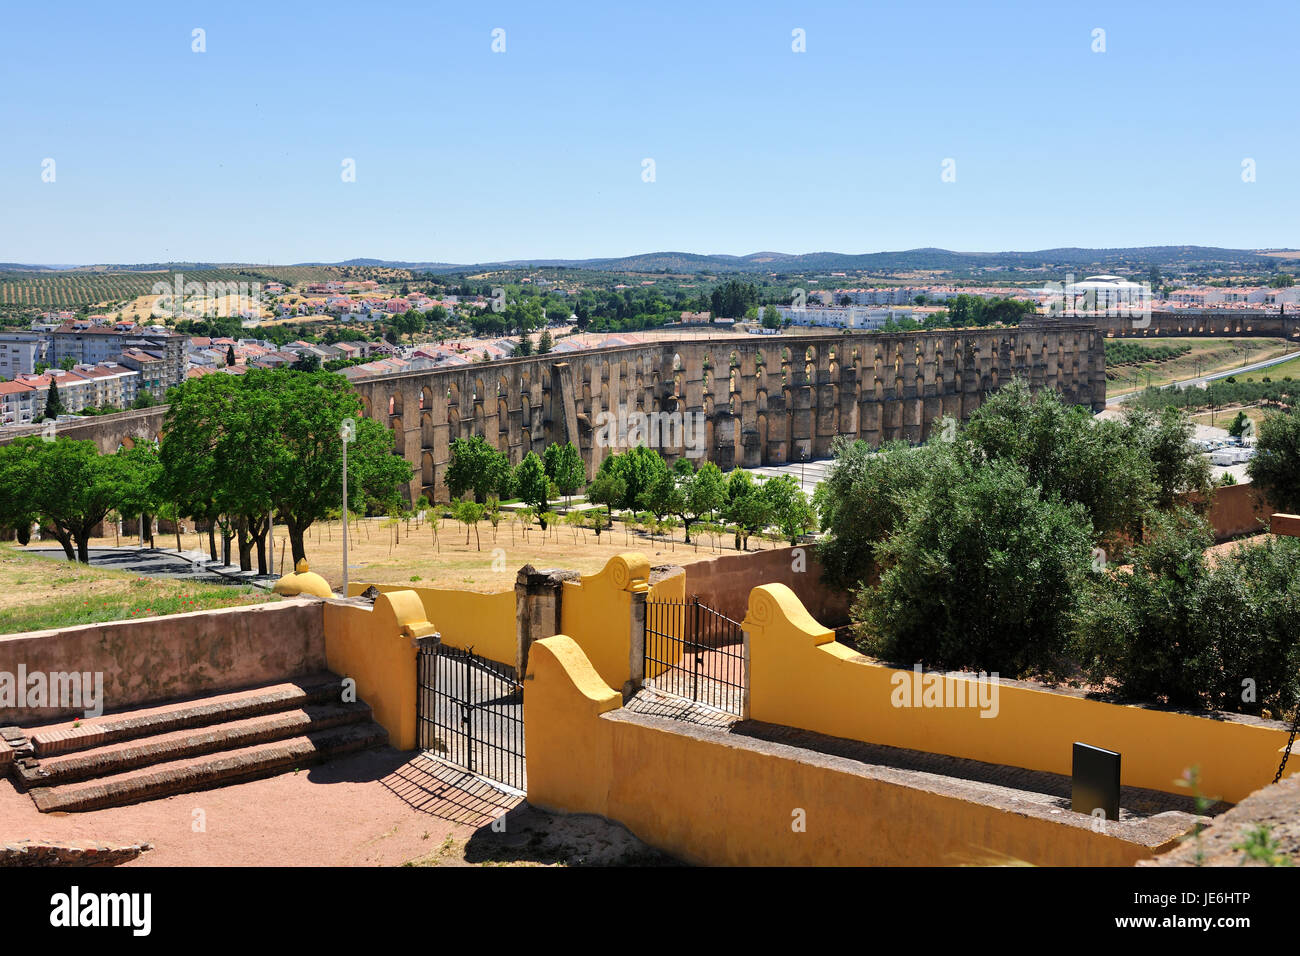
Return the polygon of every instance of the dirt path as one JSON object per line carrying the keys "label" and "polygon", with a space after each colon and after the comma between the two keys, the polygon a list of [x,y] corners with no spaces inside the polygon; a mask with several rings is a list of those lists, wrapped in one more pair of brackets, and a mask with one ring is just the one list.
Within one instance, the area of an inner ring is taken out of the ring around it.
{"label": "dirt path", "polygon": [[124,807],[74,814],[43,814],[7,779],[0,779],[0,842],[96,840],[113,843],[149,842],[154,848],[125,866],[328,866],[461,865],[488,863],[499,865],[600,865],[665,862],[620,826],[589,816],[559,817],[536,810],[443,764],[385,748],[266,779]]}

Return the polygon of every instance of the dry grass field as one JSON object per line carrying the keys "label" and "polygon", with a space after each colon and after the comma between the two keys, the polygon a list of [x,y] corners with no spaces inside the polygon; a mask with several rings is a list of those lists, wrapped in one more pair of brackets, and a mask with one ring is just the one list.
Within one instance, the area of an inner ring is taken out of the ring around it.
{"label": "dry grass field", "polygon": [[[1184,355],[1163,361],[1107,367],[1107,397],[1142,389],[1148,385],[1159,386],[1216,372],[1225,371],[1255,362],[1283,355],[1295,350],[1295,346],[1281,339],[1269,338],[1169,338],[1140,343],[1146,345],[1191,345],[1191,350]],[[1274,374],[1273,370],[1257,374]],[[1288,373],[1276,372],[1277,377]]]}
{"label": "dry grass field", "polygon": [[[406,583],[489,592],[513,588],[516,572],[527,563],[539,568],[564,568],[591,574],[602,569],[611,556],[630,550],[645,553],[653,564],[683,564],[735,552],[733,536],[692,535],[692,544],[686,545],[680,528],[669,536],[653,535],[617,522],[613,530],[603,532],[598,539],[589,529],[575,529],[561,522],[543,534],[535,522],[527,533],[504,514],[495,533],[486,519],[467,535],[465,526],[450,518],[440,519],[436,528],[428,521],[394,523],[391,519],[378,517],[354,521],[349,539],[350,580],[386,584]],[[337,590],[342,584],[342,529],[339,520],[314,524],[307,534],[306,555],[312,570],[323,575]],[[291,554],[283,527],[275,531],[276,572],[289,565]],[[207,550],[207,535],[181,534],[182,550]],[[156,547],[176,548],[176,534],[155,533]],[[750,550],[782,546],[782,542],[763,541],[751,536]],[[112,546],[118,542],[112,536],[92,541],[92,546]],[[130,545],[137,539],[123,539],[120,543]]]}
{"label": "dry grass field", "polygon": [[1254,405],[1246,405],[1221,408],[1192,415],[1192,421],[1196,423],[1226,429],[1236,417],[1238,411],[1244,411],[1247,417],[1252,422],[1257,435],[1262,420],[1269,414],[1276,413],[1276,409],[1264,409]]}

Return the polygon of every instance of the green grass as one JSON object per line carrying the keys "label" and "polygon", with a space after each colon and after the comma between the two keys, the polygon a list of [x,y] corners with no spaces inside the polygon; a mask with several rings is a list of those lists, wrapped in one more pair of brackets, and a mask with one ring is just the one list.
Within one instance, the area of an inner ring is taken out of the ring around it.
{"label": "green grass", "polygon": [[1300,379],[1300,357],[1267,368],[1235,376],[1238,381],[1261,381],[1266,378],[1274,382],[1279,382],[1290,376],[1293,380]]}
{"label": "green grass", "polygon": [[0,549],[0,633],[12,633],[175,614],[279,600],[275,595],[249,586],[203,584],[166,578],[142,577],[130,573],[84,566],[20,552],[8,545]]}

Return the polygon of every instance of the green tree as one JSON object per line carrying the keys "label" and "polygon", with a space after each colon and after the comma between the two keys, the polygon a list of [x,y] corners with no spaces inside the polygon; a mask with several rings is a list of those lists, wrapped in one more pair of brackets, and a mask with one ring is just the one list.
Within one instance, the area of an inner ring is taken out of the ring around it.
{"label": "green tree", "polygon": [[922,486],[931,470],[943,466],[952,453],[951,443],[933,442],[915,449],[900,441],[888,442],[875,451],[864,441],[840,437],[832,444],[835,460],[815,496],[822,529],[829,533],[817,546],[818,556],[828,580],[842,587],[858,585],[870,577],[876,565],[876,549],[898,526],[905,498]]}
{"label": "green tree", "polygon": [[43,530],[60,542],[69,560],[89,563],[88,547],[91,533],[115,507],[125,492],[141,479],[133,471],[138,459],[115,455],[100,455],[93,442],[60,437],[51,442],[35,436],[16,439],[0,449],[0,485],[9,491],[0,498],[0,523],[14,527],[39,521]]}
{"label": "green tree", "polygon": [[481,550],[481,542],[478,533],[478,526],[484,515],[484,506],[472,501],[463,500],[455,503],[453,507],[454,516],[466,527],[466,546],[469,542],[469,532],[472,525],[475,534],[477,550]]}
{"label": "green tree", "polygon": [[239,538],[241,568],[251,570],[251,548],[258,546],[259,569],[265,565],[264,545],[272,508],[287,529],[295,563],[305,557],[305,532],[342,503],[342,443],[338,433],[345,417],[355,420],[356,436],[348,451],[349,511],[364,513],[368,507],[386,513],[399,505],[399,489],[411,479],[411,465],[392,453],[393,433],[381,423],[363,417],[360,400],[345,379],[327,372],[300,373],[283,370],[254,370],[240,377],[208,376],[185,383],[173,392],[162,443],[164,483],[171,499],[205,517],[224,515]]}
{"label": "green tree", "polygon": [[[1241,710],[1257,713],[1266,706],[1274,715],[1295,706],[1300,647],[1300,539],[1280,539],[1239,546],[1210,563],[1205,552],[1214,542],[1209,524],[1186,509],[1152,515],[1147,538],[1132,549],[1130,569],[1095,576],[1083,596],[1073,650],[1088,679],[1111,687],[1123,695],[1183,707]],[[1241,691],[1248,676],[1257,693],[1247,696]]]}
{"label": "green tree", "polygon": [[[660,522],[667,514],[681,510],[684,506],[684,496],[675,474],[671,471],[666,470],[657,475],[638,499],[637,504],[651,514]],[[686,539],[689,543],[689,531]]]}
{"label": "green tree", "polygon": [[1300,406],[1296,406],[1288,413],[1276,413],[1265,416],[1259,427],[1254,456],[1248,464],[1247,471],[1252,481],[1274,508],[1285,513],[1300,513]]}
{"label": "green tree", "polygon": [[57,381],[51,379],[48,391],[46,408],[43,416],[45,420],[56,420],[58,416],[64,414],[66,410],[65,406],[61,399],[59,394]]}
{"label": "green tree", "polygon": [[551,443],[546,448],[544,454],[544,466],[546,475],[555,485],[561,495],[565,497],[567,506],[568,500],[586,480],[586,467],[578,450],[572,443]]}
{"label": "green tree", "polygon": [[636,509],[642,495],[659,477],[667,472],[668,466],[658,451],[644,446],[636,446],[624,452],[610,455],[601,463],[598,474],[608,474],[622,480],[624,484],[624,497],[614,505],[625,510]]}
{"label": "green tree", "polygon": [[308,372],[315,372],[319,370],[321,365],[320,358],[316,353],[307,351],[302,351],[290,367],[293,371]]}
{"label": "green tree", "polygon": [[673,474],[677,487],[676,507],[668,509],[679,518],[685,531],[685,542],[689,544],[691,527],[693,523],[724,508],[727,501],[727,482],[719,468],[711,462],[705,463],[696,471],[688,458],[682,457],[674,464]]}
{"label": "green tree", "polygon": [[534,452],[530,451],[515,469],[515,485],[519,498],[527,505],[535,509],[542,531],[546,530],[546,520],[544,516],[549,511],[549,498],[550,482],[546,474],[542,459]]}
{"label": "green tree", "polygon": [[735,469],[728,475],[726,484],[727,500],[724,507],[726,517],[736,528],[736,549],[748,548],[748,540],[751,535],[759,533],[772,522],[772,506],[767,497],[758,493],[758,487],[750,473],[741,469]]}
{"label": "green tree", "polygon": [[553,347],[553,340],[549,329],[543,329],[539,337],[537,345],[537,354],[542,355],[550,353]]}
{"label": "green tree", "polygon": [[451,456],[444,479],[452,496],[459,497],[472,490],[476,502],[485,503],[490,494],[502,495],[503,487],[508,490],[510,469],[509,460],[506,454],[494,448],[481,436],[472,436],[468,438],[456,438],[451,445]]}
{"label": "green tree", "polygon": [[128,449],[122,448],[115,454],[123,460],[124,467],[120,470],[121,483],[115,503],[115,509],[124,515],[134,517],[142,521],[142,531],[152,547],[152,520],[167,500],[163,494],[165,486],[162,477],[162,468],[158,449],[150,442],[138,442]]}
{"label": "green tree", "polygon": [[1081,580],[1090,567],[1092,530],[1084,506],[1041,494],[1023,466],[1004,459],[984,466],[961,462],[931,474],[919,490],[903,497],[899,529],[875,549],[884,569],[878,584],[858,589],[852,612],[859,644],[866,652],[897,662],[921,661],[931,665],[989,670],[1013,677],[1057,672],[1069,635]]}
{"label": "green tree", "polygon": [[1229,435],[1234,438],[1241,438],[1247,429],[1247,425],[1250,420],[1244,411],[1238,411],[1237,414],[1229,425],[1227,430]]}
{"label": "green tree", "polygon": [[1204,502],[1212,493],[1211,468],[1208,460],[1192,442],[1195,426],[1187,415],[1177,408],[1166,407],[1157,416],[1139,406],[1126,411],[1125,423],[1129,436],[1129,444],[1150,463],[1155,486],[1154,507],[1165,512],[1173,509],[1182,496],[1189,494],[1199,495]]}
{"label": "green tree", "polygon": [[759,493],[770,504],[772,521],[793,547],[802,535],[814,529],[816,518],[811,505],[796,479],[790,475],[778,475],[769,478],[760,486]]}
{"label": "green tree", "polygon": [[1145,513],[1160,500],[1162,474],[1157,474],[1157,462],[1165,462],[1170,472],[1164,479],[1178,485],[1190,480],[1189,459],[1201,460],[1194,449],[1174,440],[1172,432],[1158,430],[1150,417],[1131,416],[1123,423],[1094,420],[1089,409],[1067,406],[1053,389],[1032,392],[1027,382],[1018,377],[989,397],[956,435],[959,455],[987,461],[1013,461],[1026,469],[1030,482],[1041,487],[1045,495],[1058,494],[1064,501],[1084,504],[1098,539],[1117,531],[1138,532]]}
{"label": "green tree", "polygon": [[611,473],[599,473],[596,477],[588,486],[586,494],[588,501],[594,504],[602,504],[606,506],[607,519],[612,525],[612,508],[617,506],[625,499],[626,491],[626,484],[623,479]]}
{"label": "green tree", "polygon": [[234,367],[236,364],[236,357],[233,345],[229,345],[227,350],[226,359],[226,363],[227,367]]}

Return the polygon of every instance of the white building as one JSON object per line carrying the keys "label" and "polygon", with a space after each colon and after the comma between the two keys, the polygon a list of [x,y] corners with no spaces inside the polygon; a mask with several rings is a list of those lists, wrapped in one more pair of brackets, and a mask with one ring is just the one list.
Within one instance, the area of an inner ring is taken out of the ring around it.
{"label": "white building", "polygon": [[873,309],[859,306],[837,307],[813,307],[798,309],[786,306],[774,306],[784,319],[788,318],[792,325],[868,330],[882,328],[888,318],[896,320],[911,316],[911,309]]}
{"label": "white building", "polygon": [[1122,309],[1132,309],[1150,301],[1149,285],[1137,283],[1115,275],[1097,275],[1085,277],[1082,281],[1065,283],[1064,290],[1066,311],[1105,311]]}
{"label": "white building", "polygon": [[21,374],[34,374],[36,363],[45,362],[49,341],[48,337],[34,332],[0,332],[0,378],[11,381]]}

